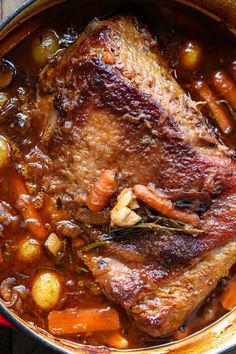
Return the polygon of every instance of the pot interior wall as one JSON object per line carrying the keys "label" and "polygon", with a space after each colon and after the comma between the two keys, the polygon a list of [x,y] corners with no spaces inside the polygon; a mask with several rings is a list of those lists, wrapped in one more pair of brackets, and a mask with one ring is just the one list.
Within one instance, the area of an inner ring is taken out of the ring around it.
{"label": "pot interior wall", "polygon": [[[67,0],[54,0],[49,2],[48,0],[29,0],[27,6],[23,4],[22,11],[15,12],[13,17],[7,19],[3,24],[0,35],[0,39],[2,38],[21,23],[35,14],[45,9],[54,5],[65,1],[67,3],[61,5],[58,15],[63,17],[64,11],[70,11],[73,13],[78,12],[78,21],[81,25],[81,30],[85,27],[90,20],[95,17],[103,17],[110,14],[128,10],[137,12],[142,14],[153,9],[157,0],[98,0]],[[141,350],[131,351],[138,354],[151,353],[149,354],[168,353],[193,353],[206,354],[222,352],[236,344],[235,334],[236,330],[236,310],[235,310],[216,323],[216,324],[185,340],[158,348],[152,348],[149,350]],[[46,333],[33,327],[23,321],[17,316],[0,304],[0,309],[8,319],[25,331],[61,353],[79,354],[85,353],[98,354],[115,353],[118,351],[99,348],[84,347],[63,341],[59,341]],[[207,0],[192,0],[191,4],[195,6],[201,6],[204,10],[208,10],[217,15],[232,25],[236,24],[236,0]],[[170,0],[159,0],[166,3]],[[187,3],[185,0],[178,2]]]}

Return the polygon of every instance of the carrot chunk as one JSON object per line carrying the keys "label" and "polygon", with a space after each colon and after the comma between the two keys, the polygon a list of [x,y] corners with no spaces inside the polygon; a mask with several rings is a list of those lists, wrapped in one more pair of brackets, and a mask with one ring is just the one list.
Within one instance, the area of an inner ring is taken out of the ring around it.
{"label": "carrot chunk", "polygon": [[217,98],[213,91],[211,90],[207,84],[201,81],[199,81],[195,83],[195,87],[199,94],[207,103],[219,126],[223,133],[228,134],[232,131],[233,126],[229,115],[224,107],[219,103]]}
{"label": "carrot chunk", "polygon": [[214,85],[217,90],[222,96],[226,100],[227,100],[230,105],[235,109],[236,109],[236,86],[234,82],[228,76],[224,71],[218,71],[214,73],[212,78],[213,80]]}
{"label": "carrot chunk", "polygon": [[90,210],[95,212],[102,211],[108,202],[111,197],[115,192],[117,188],[117,182],[115,178],[115,171],[109,170],[105,170],[101,176],[98,180],[94,185],[88,197],[87,205]]}
{"label": "carrot chunk", "polygon": [[136,197],[157,211],[169,217],[182,222],[190,224],[193,226],[197,226],[199,222],[198,215],[195,213],[182,211],[176,208],[169,199],[156,191],[152,190],[145,186],[141,185],[135,185],[134,190]]}
{"label": "carrot chunk", "polygon": [[221,303],[224,308],[229,311],[233,309],[236,305],[236,275],[234,275],[227,286],[226,287],[222,295],[221,296]]}
{"label": "carrot chunk", "polygon": [[48,318],[48,322],[49,330],[52,334],[60,335],[65,334],[70,334],[86,332],[101,331],[115,330],[120,328],[119,316],[116,310],[115,310],[108,307],[104,308],[99,308],[77,309],[67,309],[60,311],[53,311],[49,314]]}
{"label": "carrot chunk", "polygon": [[22,216],[25,221],[30,232],[38,239],[46,239],[48,233],[39,214],[34,207],[32,202],[31,197],[28,193],[23,180],[19,176],[15,176],[11,178],[12,191],[13,195],[16,205],[16,207],[20,212]]}

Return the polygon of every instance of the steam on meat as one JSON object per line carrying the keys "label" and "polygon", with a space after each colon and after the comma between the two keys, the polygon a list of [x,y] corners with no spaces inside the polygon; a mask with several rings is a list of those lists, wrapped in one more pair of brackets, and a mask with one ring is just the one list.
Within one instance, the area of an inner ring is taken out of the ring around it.
{"label": "steam on meat", "polygon": [[[209,209],[201,215],[198,227],[205,232],[195,235],[165,230],[143,231],[142,235],[129,235],[121,240],[116,239],[104,246],[86,253],[86,262],[107,297],[123,306],[129,315],[142,330],[156,337],[166,335],[177,329],[190,314],[214,288],[221,277],[226,275],[236,260],[235,233],[236,229],[236,197],[235,193],[236,165],[231,156],[231,151],[219,143],[207,127],[196,103],[189,98],[176,82],[157,50],[155,41],[146,29],[134,17],[127,15],[100,22],[85,31],[70,48],[60,55],[41,72],[40,93],[53,104],[58,115],[53,114],[57,119],[53,134],[48,143],[48,155],[51,161],[48,171],[42,178],[43,190],[57,198],[66,192],[67,197],[63,205],[73,218],[81,206],[85,206],[94,184],[105,170],[117,171],[118,181],[117,195],[125,188],[153,183],[162,193],[195,194],[205,193],[213,198]],[[84,227],[85,240],[92,242],[101,240],[103,232],[99,226]]]}

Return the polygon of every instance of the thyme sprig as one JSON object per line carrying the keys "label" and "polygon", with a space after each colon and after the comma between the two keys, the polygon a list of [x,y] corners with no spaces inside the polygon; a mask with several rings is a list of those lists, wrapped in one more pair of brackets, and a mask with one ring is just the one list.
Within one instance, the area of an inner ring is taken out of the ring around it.
{"label": "thyme sprig", "polygon": [[103,240],[106,241],[112,240],[116,238],[131,236],[141,235],[145,232],[150,232],[154,230],[165,230],[174,232],[178,232],[195,235],[204,233],[204,230],[199,229],[195,228],[190,225],[171,219],[160,216],[158,216],[155,221],[151,222],[142,222],[134,226],[130,227],[126,227],[118,228],[110,230],[108,234],[103,236]]}

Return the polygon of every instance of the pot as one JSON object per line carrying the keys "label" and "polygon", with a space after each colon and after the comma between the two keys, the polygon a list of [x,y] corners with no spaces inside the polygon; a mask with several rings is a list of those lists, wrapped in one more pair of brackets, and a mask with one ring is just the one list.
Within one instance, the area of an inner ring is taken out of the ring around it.
{"label": "pot", "polygon": [[[212,325],[185,339],[173,343],[141,350],[129,350],[130,353],[137,354],[160,354],[168,353],[179,354],[181,353],[216,354],[228,352],[236,347],[236,308]],[[36,328],[30,324],[23,321],[20,317],[4,306],[0,300],[0,313],[14,325],[29,335],[40,341],[52,349],[59,353],[66,354],[80,354],[84,353],[99,354],[114,354],[121,351],[113,349],[108,349],[104,347],[94,347],[76,344],[68,341],[59,339],[40,329]],[[2,39],[20,24],[40,12],[59,3],[66,2],[70,3],[73,0],[28,0],[8,17],[4,20],[0,26],[0,40]],[[223,20],[233,32],[236,27],[236,0],[175,0],[188,5],[194,7],[212,17]],[[77,19],[85,25],[95,16],[103,16],[117,10],[123,5],[127,5],[127,0],[79,0],[80,12]],[[159,0],[129,0],[133,5],[142,3],[148,6],[154,4]]]}

